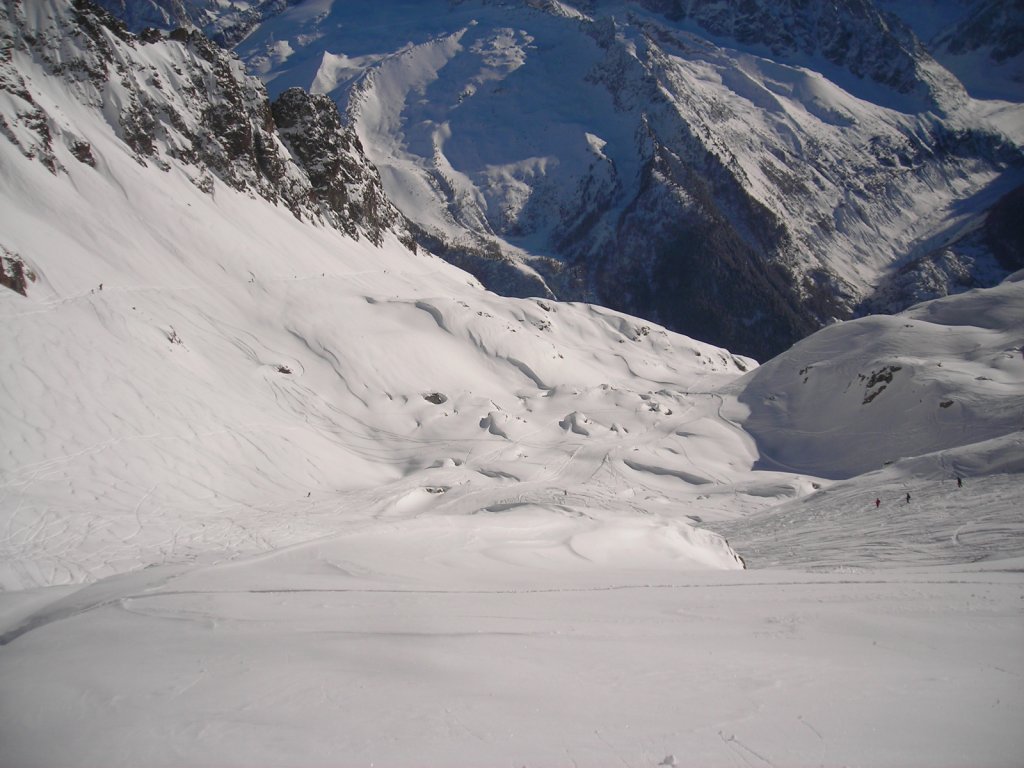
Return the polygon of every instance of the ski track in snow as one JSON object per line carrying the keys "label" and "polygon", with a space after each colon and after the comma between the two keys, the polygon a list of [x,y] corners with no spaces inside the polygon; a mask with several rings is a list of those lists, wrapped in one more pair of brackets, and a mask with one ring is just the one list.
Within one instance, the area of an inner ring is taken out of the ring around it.
{"label": "ski track in snow", "polygon": [[[285,579],[291,567],[276,557],[255,568],[245,564],[143,571],[96,584],[37,614],[38,621],[6,636],[0,657],[20,686],[24,668],[11,664],[29,651],[47,653],[60,671],[87,653],[90,667],[72,674],[41,677],[34,682],[63,705],[52,716],[128,726],[116,739],[134,754],[147,754],[147,743],[175,743],[179,760],[202,763],[219,755],[265,764],[283,734],[309,760],[343,749],[363,762],[412,765],[410,750],[442,760],[459,755],[483,760],[512,755],[523,764],[548,763],[558,754],[578,763],[654,765],[667,753],[683,765],[719,764],[726,753],[778,764],[850,758],[900,762],[943,753],[929,747],[937,742],[1000,762],[1018,742],[997,735],[1019,712],[1020,651],[997,641],[1024,595],[1019,577],[1003,572],[957,574],[913,569],[851,579],[844,575],[768,572],[752,583],[744,573],[681,576],[681,583],[509,589],[231,589],[229,585],[271,575]],[[74,746],[83,762],[109,752],[109,730],[100,726],[85,743],[74,736],[35,754],[64,755]],[[0,730],[19,756],[40,726],[10,709]],[[114,654],[67,645],[114,626],[123,637]],[[948,718],[919,701],[921,687],[958,702]],[[202,709],[211,738],[181,741],[197,706]],[[963,702],[985,709],[986,726],[963,717]],[[241,742],[230,724],[264,723]],[[109,690],[102,681],[127,672],[136,677]],[[868,746],[863,740],[866,727],[878,729]],[[155,651],[162,657],[159,667],[146,666]],[[895,716],[900,732],[881,726]],[[378,561],[385,549],[362,553]]]}
{"label": "ski track in snow", "polygon": [[[789,502],[748,519],[720,523],[716,526],[743,555],[749,567],[798,567],[816,570],[868,569],[898,566],[966,564],[1019,556],[1024,550],[1024,520],[1015,511],[1024,491],[1024,484],[1019,475],[998,475],[972,479],[961,489],[951,477],[882,479],[876,484],[861,482],[833,486],[816,494],[816,498]],[[876,510],[874,502],[876,496],[884,501]],[[904,500],[908,492],[912,496],[909,504]]]}

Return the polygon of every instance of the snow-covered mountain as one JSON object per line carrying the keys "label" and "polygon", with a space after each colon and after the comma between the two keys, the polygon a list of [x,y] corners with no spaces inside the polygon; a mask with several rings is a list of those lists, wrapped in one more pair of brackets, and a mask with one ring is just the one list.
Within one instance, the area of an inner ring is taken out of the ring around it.
{"label": "snow-covered mountain", "polygon": [[1021,90],[1012,101],[978,101],[926,49],[909,26],[869,2],[810,3],[794,2],[433,2],[348,2],[300,4],[263,23],[237,49],[274,94],[294,85],[333,96],[355,126],[392,199],[420,229],[420,240],[505,293],[589,299],[659,321],[669,327],[765,359],[827,322],[863,311],[889,311],[974,285],[990,285],[1021,264],[1019,251],[1002,265],[986,245],[986,212],[1024,179]]}
{"label": "snow-covered mountain", "polygon": [[[683,499],[706,501],[727,518],[808,486],[789,471],[831,478],[855,476],[894,460],[1002,437],[1020,427],[1021,282],[932,304],[893,318],[869,318],[824,329],[752,374],[755,362],[613,311],[540,299],[513,301],[482,292],[474,279],[408,243],[408,233],[329,99],[288,88],[273,104],[237,63],[193,34],[136,38],[91,5],[51,1],[4,6],[4,248],[5,324],[18,343],[5,348],[6,435],[21,435],[7,451],[15,516],[59,518],[62,542],[9,539],[3,574],[8,586],[75,581],[194,552],[247,530],[241,550],[302,538],[311,529],[270,512],[262,524],[244,519],[252,510],[329,497],[332,511],[343,497],[369,517],[435,508],[453,514],[515,505],[552,504],[659,518]],[[919,419],[927,425],[892,434],[879,446],[872,442],[900,419]],[[669,513],[672,527],[694,536],[686,517]],[[94,488],[89,504],[79,501],[81,476]],[[224,527],[222,539],[205,529],[210,514]],[[119,519],[149,534],[124,536]]]}
{"label": "snow-covered mountain", "polygon": [[[831,324],[764,365],[617,310],[544,298],[506,298],[486,291],[474,277],[411,242],[412,229],[384,191],[403,168],[367,164],[371,145],[324,96],[282,87],[274,102],[237,62],[192,33],[134,35],[81,0],[0,2],[0,619],[0,763],[15,765],[550,765],[913,764],[1010,765],[1021,752],[1021,593],[1024,383],[1024,279],[917,305],[903,314]],[[359,121],[397,119],[383,87],[425,53],[417,45],[365,74]],[[497,69],[514,57],[514,46],[489,53]],[[548,3],[538,17],[581,11]],[[1012,241],[1010,213],[992,231]],[[586,151],[611,157],[594,133]],[[501,268],[539,282],[510,261]]]}
{"label": "snow-covered mountain", "polygon": [[769,362],[743,380],[738,400],[750,409],[742,422],[757,440],[765,464],[826,477],[851,477],[907,457],[939,451],[972,442],[1001,437],[1024,413],[1024,402],[1017,386],[1024,377],[1024,295],[1019,284],[1024,273],[1018,273],[996,288],[923,303],[895,316],[878,316],[833,325],[815,334]]}
{"label": "snow-covered mountain", "polygon": [[909,2],[902,0],[880,0],[879,5],[899,17],[910,26],[936,59],[957,76],[973,96],[1019,102],[1024,85],[1024,4],[1019,0],[976,0]]}
{"label": "snow-covered mountain", "polygon": [[[1004,437],[1020,427],[1021,282],[924,305],[905,314],[832,325],[750,374],[756,363],[615,311],[545,300],[502,300],[435,256],[403,244],[408,234],[329,99],[288,88],[273,105],[237,63],[193,34],[136,38],[91,5],[50,2],[5,5],[3,239],[5,324],[9,330],[4,384],[9,486],[15,518],[59,520],[59,540],[9,537],[3,569],[7,586],[77,581],[239,540],[241,550],[302,538],[311,528],[266,510],[296,503],[335,510],[342,497],[364,517],[436,510],[451,514],[542,504],[656,518],[685,499],[705,501],[727,518],[808,488],[793,472],[831,478],[855,476],[894,460]],[[687,517],[672,513],[665,518],[679,535],[695,536]],[[223,527],[223,538],[206,530],[208,517]]]}
{"label": "snow-covered mountain", "polygon": [[[607,509],[611,527],[645,509],[653,515],[642,525],[682,565],[739,563],[718,537],[694,529],[684,516],[654,516],[664,497],[617,499],[630,486],[620,475],[664,481],[658,456],[679,440],[665,414],[689,409],[683,387],[701,391],[756,364],[626,315],[589,306],[502,299],[482,291],[475,279],[429,254],[410,251],[377,208],[356,205],[373,196],[375,177],[341,179],[360,144],[339,129],[331,101],[287,90],[271,109],[257,83],[194,38],[138,41],[88,6],[54,1],[5,7],[5,83],[3,161],[3,259],[13,291],[3,290],[4,325],[18,344],[4,347],[5,456],[12,519],[54,518],[60,540],[8,537],[0,560],[5,588],[87,579],[219,547],[249,551],[307,539],[349,504],[356,518],[407,517],[435,507],[453,514],[553,505],[571,520],[581,506]],[[572,525],[602,529],[593,510]],[[297,503],[307,511],[297,518],[277,511]],[[176,84],[140,90],[140,79]],[[606,473],[611,485],[590,486],[593,475]],[[54,462],[66,468],[54,474],[36,471]],[[148,126],[152,142],[139,140],[139,124]]]}
{"label": "snow-covered mountain", "polygon": [[195,29],[223,47],[230,47],[241,40],[266,18],[281,12],[289,6],[296,4],[297,0],[97,0],[96,5],[106,9],[125,22],[129,29],[139,33],[148,28],[172,30],[178,28]]}

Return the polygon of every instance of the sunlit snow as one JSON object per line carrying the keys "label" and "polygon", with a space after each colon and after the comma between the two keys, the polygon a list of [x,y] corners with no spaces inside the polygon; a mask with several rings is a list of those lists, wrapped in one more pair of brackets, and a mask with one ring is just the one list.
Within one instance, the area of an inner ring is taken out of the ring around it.
{"label": "sunlit snow", "polygon": [[[389,238],[381,248],[296,219],[290,212],[217,183],[206,195],[175,161],[167,171],[137,163],[100,114],[36,62],[18,59],[36,100],[53,118],[54,152],[67,170],[56,175],[0,137],[0,245],[34,273],[26,297],[0,287],[0,764],[13,766],[300,765],[455,766],[1014,765],[1024,756],[1024,526],[1020,502],[1024,494],[1024,279],[917,307],[905,314],[833,325],[764,365],[599,306],[496,297],[459,269]],[[64,140],[73,134],[90,142],[97,167],[77,162]],[[600,155],[613,139],[588,134],[580,151]]]}

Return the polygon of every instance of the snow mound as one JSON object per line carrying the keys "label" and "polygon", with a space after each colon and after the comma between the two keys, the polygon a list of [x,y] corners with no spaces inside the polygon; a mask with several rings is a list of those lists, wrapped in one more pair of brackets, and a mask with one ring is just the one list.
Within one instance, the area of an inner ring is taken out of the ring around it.
{"label": "snow mound", "polygon": [[1024,418],[1024,282],[1013,278],[992,289],[973,291],[917,305],[901,315],[872,317],[834,325],[820,331],[750,374],[734,388],[746,412],[733,414],[756,439],[763,466],[835,478],[848,477],[879,468],[891,461],[991,439],[1019,430]]}

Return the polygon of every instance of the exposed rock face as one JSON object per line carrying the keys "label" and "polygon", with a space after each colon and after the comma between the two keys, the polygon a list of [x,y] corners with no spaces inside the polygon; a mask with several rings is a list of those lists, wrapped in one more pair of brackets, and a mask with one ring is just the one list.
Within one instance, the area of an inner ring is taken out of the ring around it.
{"label": "exposed rock face", "polygon": [[[926,99],[941,98],[922,70],[922,47],[908,27],[893,17],[884,15],[872,0],[842,0],[824,3],[818,0],[642,0],[639,4],[662,14],[674,21],[693,21],[712,35],[733,40],[743,45],[763,45],[775,56],[790,58],[797,54],[820,57],[860,78],[868,79],[904,94],[915,93]],[[941,88],[956,87],[954,78],[943,78]]]}
{"label": "exposed rock face", "polygon": [[97,0],[97,4],[123,20],[130,31],[140,33],[147,28],[171,30],[178,28],[195,28],[223,47],[229,48],[242,39],[263,20],[279,13],[290,5],[294,5],[299,0],[254,0],[242,3],[223,3],[216,0]]}
{"label": "exposed rock face", "polygon": [[935,58],[961,80],[971,94],[979,98],[1019,101],[1024,90],[1024,0],[960,0],[954,3],[941,0],[876,0],[880,5],[910,26]]}
{"label": "exposed rock face", "polygon": [[29,284],[37,279],[31,268],[27,267],[22,259],[18,254],[10,252],[4,247],[0,246],[0,285],[27,297]]}
{"label": "exposed rock face", "polygon": [[333,225],[357,237],[361,228],[373,242],[380,244],[384,231],[394,228],[402,217],[383,193],[378,173],[367,161],[358,138],[351,126],[343,125],[337,106],[329,97],[322,95],[312,96],[300,88],[290,88],[283,93],[272,103],[272,114],[280,135],[308,177],[311,185],[308,198]]}
{"label": "exposed rock face", "polygon": [[991,58],[996,62],[1001,63],[1024,53],[1024,0],[984,0],[975,5],[964,21],[953,31],[946,32],[936,41],[938,46],[955,55],[961,55],[989,48]]}
{"label": "exposed rock face", "polygon": [[[30,86],[11,60],[16,49],[37,59],[52,73],[62,75],[81,101],[101,112],[141,164],[168,170],[178,161],[199,188],[213,193],[215,177],[231,187],[288,207],[297,217],[323,222],[357,238],[364,235],[379,245],[385,232],[405,224],[383,193],[377,173],[366,160],[351,130],[343,126],[336,106],[329,99],[288,92],[272,107],[261,81],[246,74],[242,63],[195,30],[176,29],[165,36],[154,29],[137,38],[118,19],[86,0],[51,2],[49,20],[38,33],[30,32],[21,2],[3,6],[0,88],[12,96],[14,108],[0,113],[0,130],[28,156],[36,158],[55,174],[63,170],[53,150],[54,141],[64,141],[77,161],[96,167],[93,149],[67,126],[54,136],[54,126],[61,125],[33,98]],[[278,132],[275,115],[286,125],[287,146]]]}

